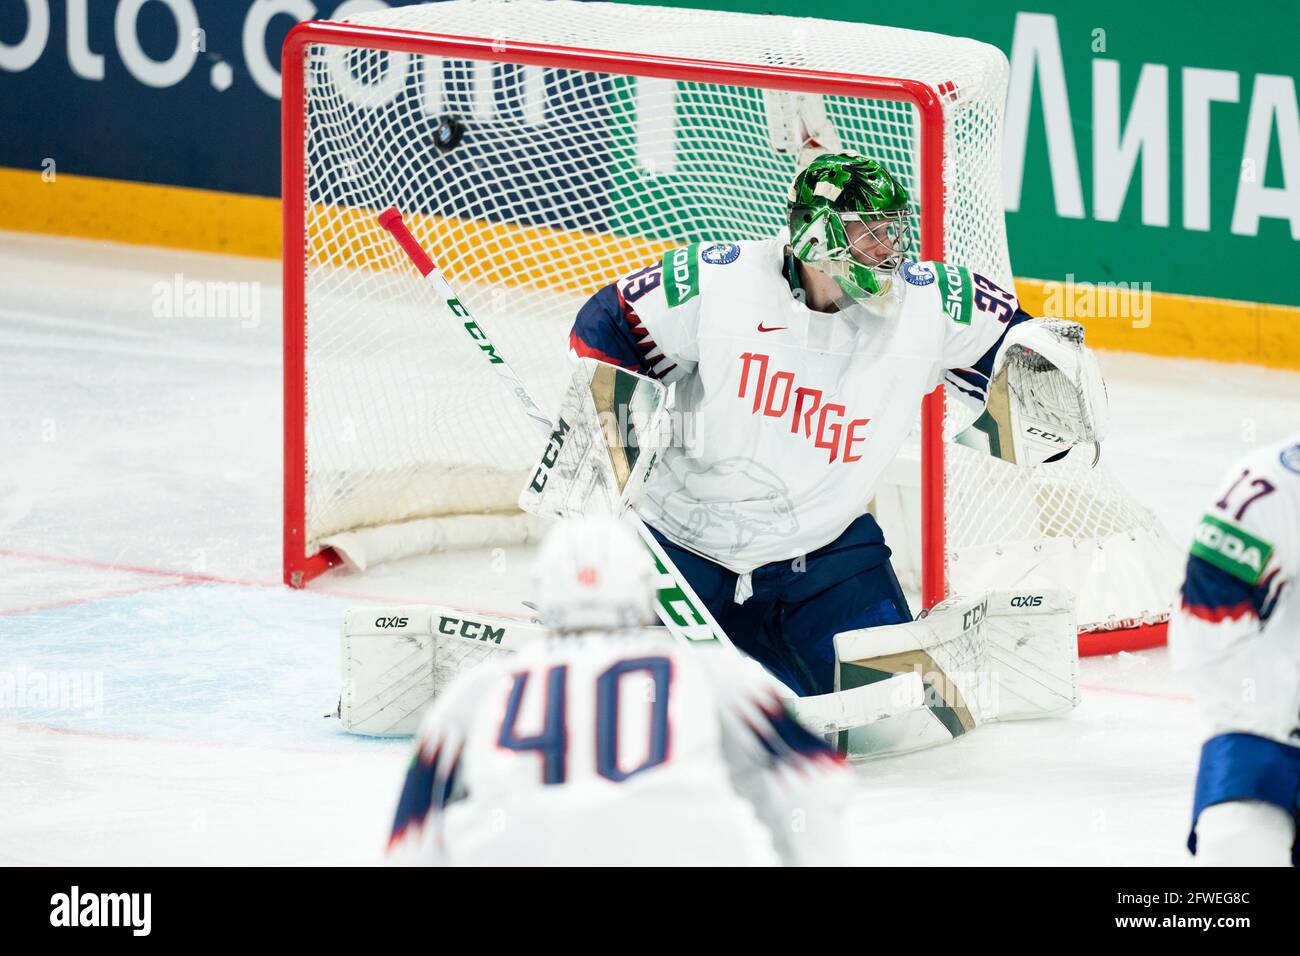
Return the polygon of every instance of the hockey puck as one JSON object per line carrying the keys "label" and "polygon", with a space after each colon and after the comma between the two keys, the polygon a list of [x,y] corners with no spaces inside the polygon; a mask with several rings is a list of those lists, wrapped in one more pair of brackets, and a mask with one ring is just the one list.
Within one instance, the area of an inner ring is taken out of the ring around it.
{"label": "hockey puck", "polygon": [[451,115],[444,115],[439,118],[433,133],[433,141],[436,149],[444,153],[451,151],[460,143],[465,131],[465,127],[461,122]]}

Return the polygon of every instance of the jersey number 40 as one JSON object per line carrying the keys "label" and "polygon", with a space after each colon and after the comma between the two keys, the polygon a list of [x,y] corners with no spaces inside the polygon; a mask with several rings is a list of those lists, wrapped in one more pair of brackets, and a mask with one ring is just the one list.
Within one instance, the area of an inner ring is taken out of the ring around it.
{"label": "jersey number 40", "polygon": [[[669,742],[668,712],[672,662],[662,655],[621,660],[602,672],[596,681],[596,773],[612,782],[621,782],[667,761]],[[515,674],[497,744],[501,747],[513,751],[536,751],[542,760],[542,776],[544,784],[562,784],[566,781],[568,748],[567,697],[568,665],[558,665],[545,671],[545,716],[542,732],[529,736],[521,735],[515,730],[520,708],[532,672]],[[635,673],[644,673],[654,684],[650,698],[649,745],[647,755],[640,764],[630,769],[622,769],[619,757],[619,708],[622,678]]]}

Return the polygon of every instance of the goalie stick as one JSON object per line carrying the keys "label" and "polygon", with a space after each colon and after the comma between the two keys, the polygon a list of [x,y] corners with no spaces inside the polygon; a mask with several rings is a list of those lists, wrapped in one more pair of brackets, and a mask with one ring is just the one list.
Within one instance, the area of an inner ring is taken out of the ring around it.
{"label": "goalie stick", "polygon": [[[432,286],[452,317],[458,321],[542,435],[549,438],[554,428],[551,420],[532,398],[523,382],[500,354],[491,338],[473,317],[411,232],[397,207],[389,207],[378,216],[378,223],[392,235],[415,267]],[[735,649],[730,640],[639,516],[629,510],[625,519],[631,522],[654,561],[659,577],[656,593],[656,612],[662,623],[677,637],[691,643],[719,642]]]}

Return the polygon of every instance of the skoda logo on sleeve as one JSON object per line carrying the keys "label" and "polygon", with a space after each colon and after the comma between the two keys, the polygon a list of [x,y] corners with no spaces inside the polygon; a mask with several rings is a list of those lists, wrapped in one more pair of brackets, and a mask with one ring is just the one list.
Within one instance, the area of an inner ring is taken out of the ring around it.
{"label": "skoda logo on sleeve", "polygon": [[740,247],[733,243],[716,243],[705,248],[701,253],[701,258],[707,263],[717,265],[724,265],[735,261],[740,255]]}
{"label": "skoda logo on sleeve", "polygon": [[901,270],[905,281],[916,286],[926,286],[935,282],[935,275],[930,268],[918,265],[910,261],[904,261]]}
{"label": "skoda logo on sleeve", "polygon": [[1300,443],[1285,449],[1280,453],[1279,459],[1282,466],[1294,473],[1300,474]]}

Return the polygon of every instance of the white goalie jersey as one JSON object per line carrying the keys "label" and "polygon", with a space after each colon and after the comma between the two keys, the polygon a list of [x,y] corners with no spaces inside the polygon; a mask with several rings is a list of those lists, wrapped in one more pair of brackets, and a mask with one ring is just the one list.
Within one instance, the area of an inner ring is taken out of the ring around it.
{"label": "white goalie jersey", "polygon": [[1282,442],[1263,447],[1237,462],[1223,480],[1210,507],[1198,525],[1188,562],[1186,577],[1170,628],[1170,646],[1174,664],[1188,674],[1212,723],[1211,734],[1245,733],[1300,746],[1300,602],[1294,593],[1300,569],[1300,436],[1299,432]]}
{"label": "white goalie jersey", "polygon": [[684,647],[666,636],[625,634],[565,636],[466,673],[436,702],[424,720],[398,808],[388,851],[391,862],[442,865],[694,865],[835,864],[847,839],[842,814],[852,789],[852,773],[825,743],[793,720],[767,677],[725,650]]}
{"label": "white goalie jersey", "polygon": [[942,382],[955,399],[983,407],[996,350],[1009,328],[1028,319],[1013,295],[965,268],[940,262],[904,263],[890,295],[828,315],[805,306],[796,271],[786,257],[784,237],[762,241],[698,243],[668,252],[662,261],[623,278],[592,297],[577,317],[570,341],[572,351],[675,383],[674,405],[681,422],[679,440],[665,450],[636,506],[644,520],[676,542],[738,573],[805,554],[836,538],[863,511],[863,504],[915,425],[922,398]]}

